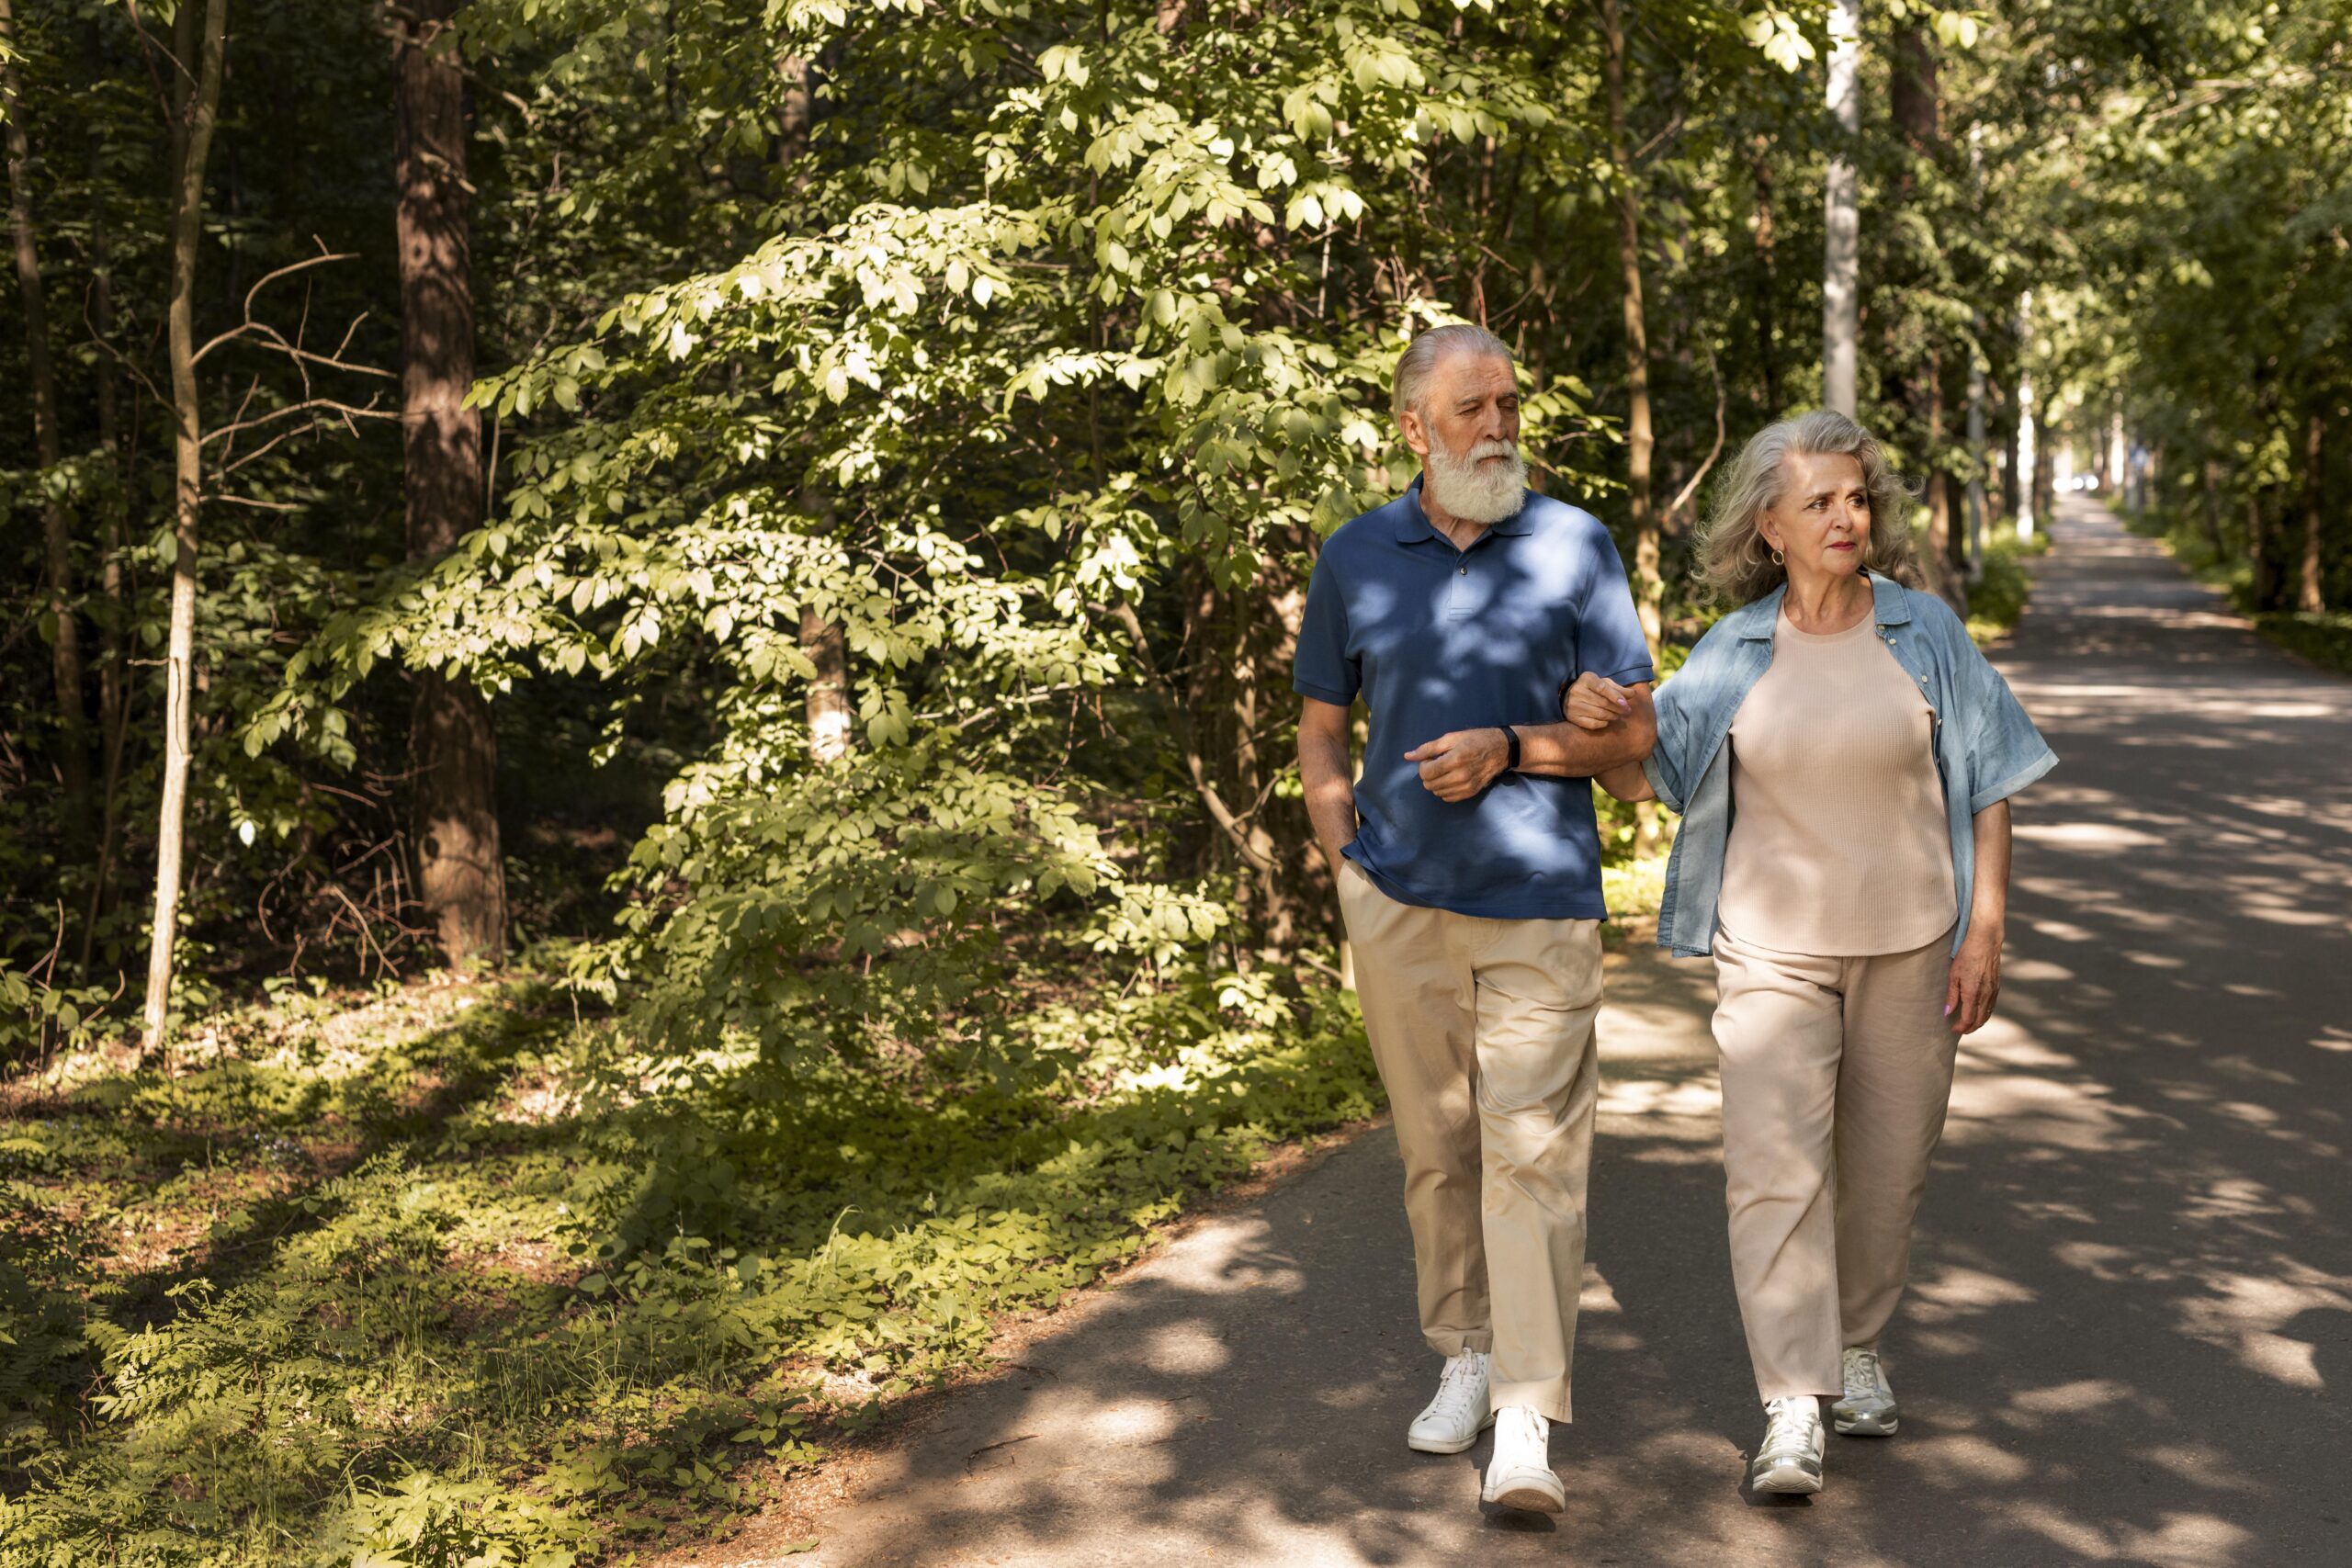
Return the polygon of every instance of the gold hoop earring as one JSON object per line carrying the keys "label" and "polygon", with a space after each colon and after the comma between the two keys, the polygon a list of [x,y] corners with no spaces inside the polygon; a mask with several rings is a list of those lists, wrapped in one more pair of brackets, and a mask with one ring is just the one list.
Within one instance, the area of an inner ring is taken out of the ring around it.
{"label": "gold hoop earring", "polygon": [[1781,549],[1775,547],[1770,550],[1770,557],[1772,563],[1776,566],[1785,566],[1784,555]]}

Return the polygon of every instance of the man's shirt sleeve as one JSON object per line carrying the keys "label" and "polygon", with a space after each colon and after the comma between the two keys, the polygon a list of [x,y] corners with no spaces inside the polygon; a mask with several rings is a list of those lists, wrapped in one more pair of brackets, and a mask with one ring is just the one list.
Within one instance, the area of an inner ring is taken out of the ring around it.
{"label": "man's shirt sleeve", "polygon": [[1318,558],[1313,570],[1297,640],[1293,685],[1295,693],[1342,707],[1351,704],[1362,685],[1360,661],[1351,655],[1345,598],[1339,576],[1328,555]]}
{"label": "man's shirt sleeve", "polygon": [[1623,684],[1654,681],[1654,666],[1621,558],[1604,525],[1588,516],[1585,522],[1592,563],[1577,614],[1577,673],[1593,673]]}

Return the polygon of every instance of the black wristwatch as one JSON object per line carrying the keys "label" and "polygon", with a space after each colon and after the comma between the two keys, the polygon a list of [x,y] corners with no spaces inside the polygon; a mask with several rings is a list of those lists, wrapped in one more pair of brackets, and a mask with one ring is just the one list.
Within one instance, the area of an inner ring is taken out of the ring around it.
{"label": "black wristwatch", "polygon": [[1521,755],[1521,739],[1512,727],[1503,726],[1502,729],[1507,738],[1508,754],[1506,772],[1515,772],[1519,769]]}

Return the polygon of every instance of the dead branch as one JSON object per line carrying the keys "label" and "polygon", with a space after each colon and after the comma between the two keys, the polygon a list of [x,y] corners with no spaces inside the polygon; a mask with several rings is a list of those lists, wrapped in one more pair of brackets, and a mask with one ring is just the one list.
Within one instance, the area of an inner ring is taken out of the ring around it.
{"label": "dead branch", "polygon": [[199,364],[212,350],[258,326],[253,316],[254,302],[260,291],[277,279],[328,263],[357,258],[356,253],[325,254],[322,254],[273,270],[255,281],[243,299],[243,322],[219,334],[198,350],[193,358]]}
{"label": "dead branch", "polygon": [[1279,869],[1269,858],[1250,843],[1243,819],[1231,810],[1208,775],[1205,762],[1198,749],[1188,708],[1181,694],[1174,691],[1154,663],[1146,632],[1133,607],[1124,602],[1108,606],[1111,614],[1123,626],[1134,642],[1148,679],[1162,692],[1183,759],[1194,788],[1211,817],[1246,863],[1261,874],[1273,874]]}
{"label": "dead branch", "polygon": [[1722,452],[1725,442],[1725,389],[1716,355],[1710,341],[1704,344],[1715,387],[1714,441],[1707,457],[1667,509],[1666,515],[1671,517],[1677,514],[1690,500]]}
{"label": "dead branch", "polygon": [[294,414],[315,409],[324,409],[347,421],[357,418],[400,419],[400,411],[377,409],[372,399],[368,405],[352,405],[334,399],[310,398],[248,420],[241,420],[210,432],[202,438],[206,446],[223,438],[232,438],[239,432],[262,426]]}

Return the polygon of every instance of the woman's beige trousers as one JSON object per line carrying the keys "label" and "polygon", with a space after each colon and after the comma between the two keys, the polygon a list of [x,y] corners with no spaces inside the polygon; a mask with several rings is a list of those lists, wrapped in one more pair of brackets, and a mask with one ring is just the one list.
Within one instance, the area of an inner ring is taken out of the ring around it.
{"label": "woman's beige trousers", "polygon": [[1489,919],[1395,902],[1351,863],[1340,872],[1340,891],[1370,1044],[1388,1095],[1406,1175],[1405,1200],[1414,1247],[1421,1327],[1430,1348],[1449,1358],[1464,1348],[1490,1350],[1493,1406],[1526,1405],[1554,1421],[1570,1420],[1570,1367],[1586,1243],[1587,1178],[1600,1082],[1593,1031],[1601,988],[1598,922],[1588,919]]}
{"label": "woman's beige trousers", "polygon": [[1719,931],[1713,945],[1720,997],[1713,1025],[1720,1052],[1725,1167],[1733,1273],[1760,1396],[1841,1393],[1841,1348],[1876,1346],[1906,1282],[1911,1233],[1930,1159],[1942,1133],[1953,1077],[1957,1040],[1944,1016],[1951,931],[1908,953],[1862,957],[1812,957],[1771,950]]}

